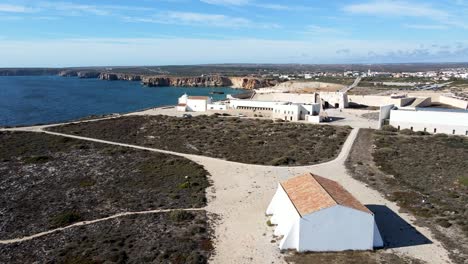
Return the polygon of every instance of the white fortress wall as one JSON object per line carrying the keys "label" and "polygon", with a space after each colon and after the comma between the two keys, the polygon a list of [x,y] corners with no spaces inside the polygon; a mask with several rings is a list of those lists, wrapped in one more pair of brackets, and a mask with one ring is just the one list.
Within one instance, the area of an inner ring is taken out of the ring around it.
{"label": "white fortress wall", "polygon": [[412,129],[415,131],[425,131],[431,133],[442,133],[460,135],[468,135],[468,112],[458,112],[436,111],[414,110],[403,110],[391,110],[390,117],[390,125],[402,129]]}
{"label": "white fortress wall", "polygon": [[439,97],[439,102],[443,104],[447,104],[458,108],[464,109],[468,109],[468,101],[463,100],[447,96],[442,95],[440,96]]}

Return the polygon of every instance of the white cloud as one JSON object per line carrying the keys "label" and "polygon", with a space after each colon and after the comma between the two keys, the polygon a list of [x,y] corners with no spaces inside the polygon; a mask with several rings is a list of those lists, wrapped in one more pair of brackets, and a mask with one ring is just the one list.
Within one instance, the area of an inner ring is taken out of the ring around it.
{"label": "white cloud", "polygon": [[306,27],[306,32],[309,33],[319,34],[323,34],[334,33],[332,34],[339,33],[343,33],[342,31],[335,28],[329,27],[325,27],[317,25],[310,25]]}
{"label": "white cloud", "polygon": [[435,21],[443,25],[468,29],[468,23],[464,16],[458,16],[451,12],[446,11],[442,8],[423,3],[401,1],[379,0],[375,0],[364,3],[345,5],[342,10],[351,14],[359,14],[376,16],[399,17],[412,17],[431,20]]}
{"label": "white cloud", "polygon": [[437,9],[428,5],[415,3],[411,3],[403,1],[392,1],[384,0],[382,1],[373,1],[365,3],[355,4],[348,5],[343,8],[344,11],[355,14],[381,15],[388,16],[396,16],[419,17],[447,18],[448,18],[449,14],[443,10]]}
{"label": "white cloud", "polygon": [[229,28],[278,28],[279,26],[275,24],[256,23],[250,20],[245,18],[228,16],[220,14],[212,14],[189,12],[184,12],[170,11],[168,12],[163,12],[150,17],[124,17],[125,20],[129,22],[144,22],[149,23],[170,24],[194,26],[228,27]]}
{"label": "white cloud", "polygon": [[200,1],[208,4],[221,5],[228,5],[241,6],[249,4],[251,2],[248,0],[200,0]]}
{"label": "white cloud", "polygon": [[[325,45],[321,42],[255,39],[217,39],[181,38],[173,37],[171,38],[123,39],[103,39],[99,38],[81,39],[57,39],[26,41],[2,40],[0,44],[0,67],[49,66],[59,67],[66,66],[138,65],[185,64],[220,63],[314,63],[407,62],[430,61],[468,61],[468,42],[458,45],[452,45],[448,48],[421,48],[419,42],[399,41],[367,41],[338,39]],[[437,43],[443,46],[447,43]]]}
{"label": "white cloud", "polygon": [[443,30],[448,29],[448,27],[443,25],[434,25],[416,24],[405,24],[404,27],[412,29],[429,30]]}
{"label": "white cloud", "polygon": [[35,12],[38,10],[30,7],[19,5],[0,4],[0,12],[17,13],[30,13]]}
{"label": "white cloud", "polygon": [[271,3],[259,3],[254,1],[248,0],[200,0],[200,1],[208,4],[228,6],[248,6],[261,8],[279,11],[304,11],[313,9],[313,8],[305,6],[295,5],[290,5]]}
{"label": "white cloud", "polygon": [[117,11],[150,11],[155,9],[145,7],[133,6],[109,5],[101,5],[83,4],[79,4],[71,2],[62,2],[58,1],[56,2],[48,1],[42,1],[38,3],[38,7],[45,10],[52,10],[59,11],[63,15],[73,15],[92,14],[101,16],[110,15]]}

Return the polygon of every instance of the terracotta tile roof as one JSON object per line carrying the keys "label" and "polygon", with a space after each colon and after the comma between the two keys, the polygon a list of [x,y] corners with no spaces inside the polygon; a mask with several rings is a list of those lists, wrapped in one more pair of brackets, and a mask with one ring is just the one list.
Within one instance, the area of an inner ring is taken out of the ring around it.
{"label": "terracotta tile roof", "polygon": [[186,104],[182,103],[180,104],[176,105],[178,106],[186,106]]}
{"label": "terracotta tile roof", "polygon": [[189,96],[188,99],[197,100],[206,100],[210,97],[206,96]]}
{"label": "terracotta tile roof", "polygon": [[281,185],[287,194],[301,216],[305,215],[327,208],[337,205],[341,205],[372,214],[370,210],[362,204],[353,196],[339,184],[337,182],[308,173],[293,178],[281,183]]}

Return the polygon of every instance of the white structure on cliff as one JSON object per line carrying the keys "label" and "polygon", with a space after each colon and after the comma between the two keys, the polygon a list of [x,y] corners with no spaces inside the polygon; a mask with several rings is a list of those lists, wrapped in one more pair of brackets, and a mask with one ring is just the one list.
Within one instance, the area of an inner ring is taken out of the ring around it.
{"label": "white structure on cliff", "polygon": [[334,181],[308,173],[288,180],[279,184],[276,192],[266,212],[268,215],[272,215],[271,222],[277,225],[274,234],[283,237],[279,245],[280,249],[294,249],[299,252],[310,251],[333,251],[356,250],[370,250],[374,248],[383,246],[383,241],[374,219],[374,215],[368,208],[363,205],[340,185]]}
{"label": "white structure on cliff", "polygon": [[442,133],[456,135],[463,135],[468,136],[468,111],[464,110],[445,109],[427,108],[420,108],[410,109],[398,108],[393,105],[381,106],[380,121],[381,126],[387,120],[390,125],[393,126],[399,130],[408,129],[415,131],[422,131],[435,134],[438,133]]}
{"label": "white structure on cliff", "polygon": [[320,112],[320,104],[300,104],[286,103],[288,104],[276,105],[273,108],[273,113],[272,117],[275,119],[281,119],[287,121],[296,121],[303,120],[311,122],[318,123],[321,121]]}
{"label": "white structure on cliff", "polygon": [[210,97],[204,96],[188,96],[187,94],[183,94],[178,100],[177,111],[181,111],[186,112],[186,111],[193,112],[205,112],[212,103],[212,99]]}

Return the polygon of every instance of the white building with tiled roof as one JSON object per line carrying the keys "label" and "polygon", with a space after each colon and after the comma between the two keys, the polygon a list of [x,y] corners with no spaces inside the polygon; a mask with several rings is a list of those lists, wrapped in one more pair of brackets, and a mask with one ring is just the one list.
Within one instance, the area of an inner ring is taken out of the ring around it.
{"label": "white building with tiled roof", "polygon": [[276,225],[275,235],[283,237],[279,245],[280,249],[294,249],[299,252],[310,251],[333,251],[356,250],[370,250],[374,248],[383,246],[383,241],[374,219],[374,214],[347,191],[341,185],[334,181],[308,173],[280,183],[276,192],[266,212],[267,214],[272,216],[270,221]]}
{"label": "white building with tiled roof", "polygon": [[208,105],[212,105],[212,100],[210,97],[206,96],[189,96],[185,94],[178,99],[177,111],[181,111],[186,112],[184,111],[193,112],[203,112],[207,111]]}

